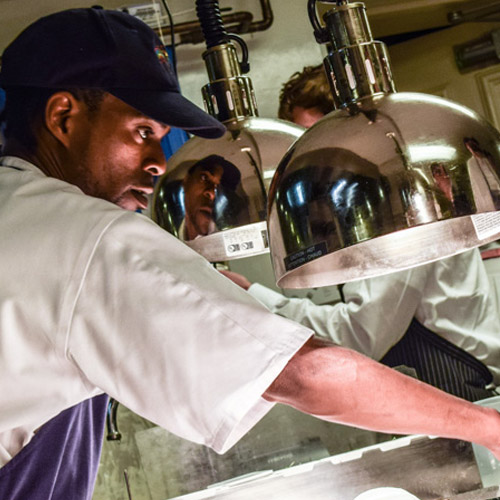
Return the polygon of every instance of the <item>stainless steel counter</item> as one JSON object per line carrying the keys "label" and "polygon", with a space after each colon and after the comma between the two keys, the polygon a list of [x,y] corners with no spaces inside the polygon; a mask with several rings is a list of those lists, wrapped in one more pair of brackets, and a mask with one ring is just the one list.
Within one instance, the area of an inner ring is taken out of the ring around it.
{"label": "stainless steel counter", "polygon": [[471,444],[459,440],[436,439],[425,436],[410,436],[278,471],[262,471],[214,485],[204,490],[177,497],[176,500],[202,500],[206,499],[247,500],[263,499],[268,500],[352,500],[362,492],[372,488],[387,486],[403,488],[422,500],[484,500],[498,497],[498,487],[483,488]]}

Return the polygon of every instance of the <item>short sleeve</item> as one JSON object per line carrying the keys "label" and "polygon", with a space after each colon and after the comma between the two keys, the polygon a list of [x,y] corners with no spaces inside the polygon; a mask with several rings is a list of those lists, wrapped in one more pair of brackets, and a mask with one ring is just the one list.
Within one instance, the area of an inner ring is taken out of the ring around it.
{"label": "short sleeve", "polygon": [[79,368],[85,383],[96,386],[138,414],[184,438],[210,446],[219,452],[224,452],[252,427],[271,407],[261,396],[295,353],[313,333],[309,329],[271,313],[256,300],[219,273],[203,258],[146,218],[137,214],[125,214],[105,230],[96,243],[79,288],[67,334],[67,354]]}

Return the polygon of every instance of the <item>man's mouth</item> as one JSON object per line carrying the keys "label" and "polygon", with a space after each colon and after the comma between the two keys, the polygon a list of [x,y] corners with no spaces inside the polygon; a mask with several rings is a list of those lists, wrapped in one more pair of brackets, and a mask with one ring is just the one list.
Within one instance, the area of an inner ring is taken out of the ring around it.
{"label": "man's mouth", "polygon": [[138,204],[138,208],[143,209],[147,209],[149,200],[148,195],[149,194],[144,191],[143,191],[135,189],[131,189],[130,191],[132,195],[137,202]]}
{"label": "man's mouth", "polygon": [[200,211],[207,215],[211,217],[213,211],[212,207],[205,206],[200,208]]}

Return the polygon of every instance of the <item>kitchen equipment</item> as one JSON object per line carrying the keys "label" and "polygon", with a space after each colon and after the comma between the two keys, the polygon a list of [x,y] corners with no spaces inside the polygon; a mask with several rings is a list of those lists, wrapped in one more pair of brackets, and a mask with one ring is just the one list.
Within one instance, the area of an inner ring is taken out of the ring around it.
{"label": "kitchen equipment", "polygon": [[317,41],[327,46],[328,52],[324,64],[337,108],[307,129],[286,154],[277,169],[269,191],[268,224],[270,247],[277,283],[281,288],[306,288],[336,284],[386,274],[448,257],[500,238],[500,133],[475,112],[457,103],[431,95],[395,91],[388,55],[383,43],[373,40],[363,3],[343,0],[324,1],[332,7],[323,15],[324,27],[316,17],[316,0],[308,0],[309,13]]}
{"label": "kitchen equipment", "polygon": [[[196,0],[197,13],[205,36],[207,49],[203,54],[210,82],[202,88],[205,107],[210,114],[226,125],[228,131],[222,138],[211,140],[201,140],[197,137],[191,138],[169,158],[167,171],[157,182],[153,199],[152,218],[162,227],[180,239],[211,262],[225,261],[269,253],[266,218],[267,192],[270,181],[279,162],[290,146],[303,132],[303,127],[280,120],[258,118],[257,104],[251,79],[245,75],[249,70],[247,46],[241,38],[225,32],[217,0]],[[208,181],[200,178],[209,174],[213,177]],[[239,60],[237,49],[239,45],[241,53]]]}
{"label": "kitchen equipment", "polygon": [[[307,498],[318,500],[355,500],[357,496],[370,489],[383,487],[400,488],[407,491],[421,500],[438,500],[451,499],[458,495],[473,492],[481,493],[481,481],[470,443],[455,440],[432,438],[425,436],[408,436],[387,442],[281,470],[246,478],[245,482],[235,481],[176,497],[175,500],[253,500],[257,498],[271,498],[293,500],[303,500]],[[495,496],[480,496],[481,500]],[[488,490],[489,495],[494,490]]]}

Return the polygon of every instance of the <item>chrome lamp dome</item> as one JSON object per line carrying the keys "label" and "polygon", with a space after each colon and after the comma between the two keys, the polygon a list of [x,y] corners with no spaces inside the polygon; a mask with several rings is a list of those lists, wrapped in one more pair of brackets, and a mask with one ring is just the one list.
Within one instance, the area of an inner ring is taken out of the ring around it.
{"label": "chrome lamp dome", "polygon": [[278,286],[285,288],[305,288],[330,285],[381,275],[416,266],[456,254],[500,238],[500,133],[471,109],[445,99],[425,94],[395,92],[385,45],[372,40],[363,3],[338,2],[324,16],[325,28],[321,27],[315,16],[315,0],[309,0],[309,11],[318,42],[331,44],[324,62],[337,108],[308,129],[292,146],[279,165],[269,191],[268,226],[272,259]]}
{"label": "chrome lamp dome", "polygon": [[[268,187],[278,164],[290,146],[304,131],[303,127],[281,120],[259,118],[251,79],[241,73],[248,68],[246,47],[239,37],[226,33],[220,23],[216,2],[197,0],[198,13],[207,43],[207,49],[203,54],[210,82],[202,90],[205,107],[210,114],[226,125],[227,131],[220,139],[206,139],[192,137],[168,159],[168,170],[157,183],[153,197],[152,218],[162,227],[176,236],[211,262],[227,261],[269,252],[266,218]],[[233,39],[241,45],[244,56],[240,63]]]}
{"label": "chrome lamp dome", "polygon": [[[303,132],[303,128],[283,121],[249,116],[226,124],[228,131],[219,139],[190,138],[168,161],[168,171],[158,180],[153,198],[152,218],[162,227],[180,239],[211,262],[227,261],[269,252],[266,218],[267,192],[272,177],[281,159],[290,146]],[[216,165],[218,161],[226,165],[219,186],[214,189],[209,186],[198,190],[198,195],[188,195],[197,187],[190,188],[192,176],[200,162],[209,159]],[[190,234],[187,230],[186,217],[196,218],[196,209],[201,220]],[[226,172],[231,170],[239,172],[232,176],[233,181],[225,181]],[[205,200],[197,203],[196,196]]]}

